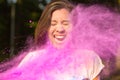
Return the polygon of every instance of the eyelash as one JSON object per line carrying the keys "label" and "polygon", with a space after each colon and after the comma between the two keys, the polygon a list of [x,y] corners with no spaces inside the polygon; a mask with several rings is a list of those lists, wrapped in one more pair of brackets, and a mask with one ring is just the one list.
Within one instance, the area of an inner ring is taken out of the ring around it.
{"label": "eyelash", "polygon": [[51,26],[55,26],[57,24],[51,24]]}
{"label": "eyelash", "polygon": [[63,25],[68,25],[70,23],[63,23]]}
{"label": "eyelash", "polygon": [[[68,22],[64,22],[61,24],[65,25],[69,25],[69,23]],[[51,23],[51,26],[53,26],[57,25],[57,23]]]}

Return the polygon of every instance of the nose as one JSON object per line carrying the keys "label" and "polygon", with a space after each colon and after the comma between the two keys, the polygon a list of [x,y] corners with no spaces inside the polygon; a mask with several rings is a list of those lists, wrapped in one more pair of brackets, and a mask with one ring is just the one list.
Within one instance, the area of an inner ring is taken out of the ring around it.
{"label": "nose", "polygon": [[64,26],[61,24],[60,23],[57,27],[56,31],[60,33],[64,33],[65,31]]}

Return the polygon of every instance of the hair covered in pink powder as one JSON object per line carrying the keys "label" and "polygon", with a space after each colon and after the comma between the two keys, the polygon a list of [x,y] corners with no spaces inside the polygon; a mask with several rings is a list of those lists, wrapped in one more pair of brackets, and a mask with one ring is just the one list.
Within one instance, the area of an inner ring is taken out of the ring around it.
{"label": "hair covered in pink powder", "polygon": [[[71,16],[71,21],[73,28],[71,34],[70,32],[71,38],[68,45],[63,49],[56,49],[50,45],[46,45],[45,49],[40,49],[34,50],[28,53],[28,55],[33,55],[28,62],[24,63],[19,68],[19,65],[5,72],[1,73],[0,74],[0,80],[82,80],[85,78],[89,78],[84,75],[85,74],[89,74],[89,70],[87,71],[86,72],[85,67],[90,67],[94,60],[95,62],[96,60],[96,56],[99,60],[100,58],[97,56],[100,55],[100,57],[107,59],[112,56],[108,56],[109,54],[116,55],[118,47],[119,47],[120,43],[120,22],[119,24],[120,18],[120,14],[117,13],[104,6],[97,5],[87,6],[81,5],[79,5],[72,11]],[[95,74],[93,75],[99,75],[97,74],[99,73]],[[100,71],[102,69],[101,67]]]}

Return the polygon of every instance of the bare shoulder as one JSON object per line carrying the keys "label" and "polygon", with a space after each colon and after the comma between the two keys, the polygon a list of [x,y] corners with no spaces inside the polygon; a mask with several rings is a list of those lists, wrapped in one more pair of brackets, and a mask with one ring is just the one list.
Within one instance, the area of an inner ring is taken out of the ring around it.
{"label": "bare shoulder", "polygon": [[28,52],[27,54],[23,59],[18,66],[18,67],[22,67],[21,66],[29,63],[33,61],[43,55],[46,51],[45,49],[39,49],[41,50],[36,50]]}
{"label": "bare shoulder", "polygon": [[97,53],[96,53],[92,50],[80,49],[76,50],[74,53],[76,54],[73,54],[79,57],[83,57],[85,59],[95,59],[93,58],[97,59],[101,59],[100,58]]}

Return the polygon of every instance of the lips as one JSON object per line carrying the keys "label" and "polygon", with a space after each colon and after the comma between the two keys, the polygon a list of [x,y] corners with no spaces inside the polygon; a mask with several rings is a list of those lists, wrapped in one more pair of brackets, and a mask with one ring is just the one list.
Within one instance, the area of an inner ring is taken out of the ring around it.
{"label": "lips", "polygon": [[58,43],[62,43],[65,39],[66,36],[64,35],[55,35],[54,37],[56,42]]}

